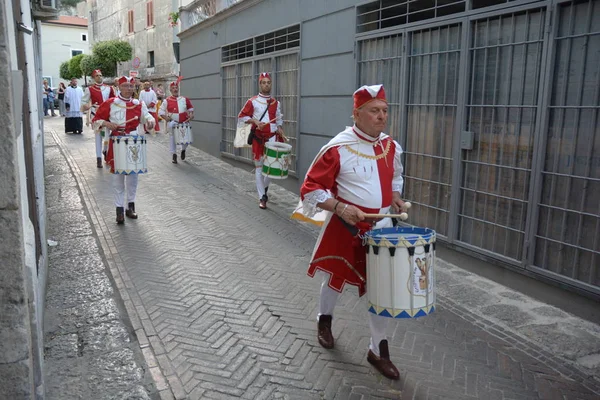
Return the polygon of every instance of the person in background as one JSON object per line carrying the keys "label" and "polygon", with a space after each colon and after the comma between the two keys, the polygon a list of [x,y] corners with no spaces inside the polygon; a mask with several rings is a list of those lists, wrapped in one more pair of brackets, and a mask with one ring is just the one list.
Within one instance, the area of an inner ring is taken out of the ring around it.
{"label": "person in background", "polygon": [[66,89],[66,85],[62,82],[61,81],[57,90],[59,106],[59,110],[60,116],[64,117],[65,115],[66,109],[65,111],[64,97]]}
{"label": "person in background", "polygon": [[81,102],[84,94],[82,88],[78,86],[77,78],[72,78],[70,85],[65,92],[65,105],[66,109],[65,128],[65,133],[72,132],[77,134],[81,134],[83,130],[83,114],[81,110]]}

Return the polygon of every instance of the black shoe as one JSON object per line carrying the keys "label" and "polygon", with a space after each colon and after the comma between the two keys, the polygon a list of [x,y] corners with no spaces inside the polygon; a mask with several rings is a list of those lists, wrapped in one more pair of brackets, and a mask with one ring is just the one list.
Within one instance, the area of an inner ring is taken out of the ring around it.
{"label": "black shoe", "polygon": [[268,185],[266,188],[265,186],[265,195],[264,193],[265,202],[268,202],[268,197],[267,193],[268,189]]}
{"label": "black shoe", "polygon": [[102,162],[102,158],[101,157],[97,157],[97,168],[103,168]]}
{"label": "black shoe", "polygon": [[116,209],[116,213],[117,215],[116,220],[117,224],[124,224],[125,219],[124,216],[124,208],[122,207],[117,207]]}
{"label": "black shoe", "polygon": [[128,202],[128,208],[125,213],[128,218],[134,219],[138,219],[138,216],[135,211],[135,206],[134,202],[130,202],[129,204]]}
{"label": "black shoe", "polygon": [[186,155],[186,151],[184,150],[182,150],[181,155],[181,159],[182,161],[185,160]]}
{"label": "black shoe", "polygon": [[103,151],[102,153],[104,157],[104,161],[106,162],[107,151]]}
{"label": "black shoe", "polygon": [[176,164],[178,163],[177,160],[177,155],[175,154],[173,154],[172,159],[172,163]]}

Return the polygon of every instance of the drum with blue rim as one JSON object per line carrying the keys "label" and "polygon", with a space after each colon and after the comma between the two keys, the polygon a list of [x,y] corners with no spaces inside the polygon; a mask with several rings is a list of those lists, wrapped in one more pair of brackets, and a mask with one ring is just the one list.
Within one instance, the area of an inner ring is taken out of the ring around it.
{"label": "drum with blue rim", "polygon": [[435,310],[435,255],[436,233],[432,229],[416,227],[392,227],[372,230],[366,233],[364,238],[367,254],[367,294],[369,311],[375,314],[392,318],[414,318],[428,315]]}

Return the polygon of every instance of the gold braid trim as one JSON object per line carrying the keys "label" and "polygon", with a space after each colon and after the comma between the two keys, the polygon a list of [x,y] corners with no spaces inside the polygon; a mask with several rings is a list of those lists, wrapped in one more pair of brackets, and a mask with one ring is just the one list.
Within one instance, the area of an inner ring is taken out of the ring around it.
{"label": "gold braid trim", "polygon": [[344,146],[348,151],[360,157],[372,160],[379,160],[383,158],[386,158],[390,150],[392,141],[390,139],[381,155],[368,155],[360,152],[354,149],[348,145]]}
{"label": "gold braid trim", "polygon": [[128,107],[125,105],[123,105],[117,104],[113,102],[112,105],[113,105],[120,108],[125,108],[127,110],[131,110],[136,108],[140,106],[142,104],[139,104]]}

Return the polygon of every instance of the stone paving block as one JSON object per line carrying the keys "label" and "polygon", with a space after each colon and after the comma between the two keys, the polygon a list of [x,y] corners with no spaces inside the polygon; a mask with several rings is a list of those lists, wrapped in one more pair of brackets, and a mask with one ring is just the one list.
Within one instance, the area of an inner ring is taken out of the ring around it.
{"label": "stone paving block", "polygon": [[[113,220],[114,209],[107,194],[110,189],[108,174],[99,173],[93,164],[93,142],[88,138],[77,142],[61,136],[57,143],[67,151],[83,179],[86,206],[94,203],[98,234],[112,240],[103,243],[103,250],[118,266],[112,271],[124,278],[120,286],[133,321],[143,315],[134,328],[147,336],[146,351],[152,351],[163,373],[154,379],[159,383],[180,380],[179,396],[191,398],[345,398],[396,398],[411,399],[462,398],[492,399],[545,394],[537,386],[552,387],[553,392],[575,393],[582,385],[557,370],[567,362],[549,353],[544,360],[531,357],[541,351],[515,332],[513,327],[527,327],[525,308],[514,309],[496,300],[515,302],[528,299],[513,292],[501,290],[488,281],[450,265],[444,265],[436,314],[418,321],[395,321],[389,329],[392,357],[404,374],[400,383],[381,378],[365,360],[369,335],[365,298],[358,299],[355,290],[346,290],[339,300],[334,321],[335,351],[324,350],[317,344],[315,315],[319,282],[306,276],[306,267],[317,232],[289,220],[289,206],[296,198],[273,183],[273,203],[267,212],[257,210],[252,175],[190,148],[187,160],[173,167],[163,137],[155,137],[149,151],[151,174],[141,177],[136,206],[141,218],[117,228]],[[536,380],[540,372],[528,367],[543,360],[551,377],[563,377],[566,382]],[[173,398],[163,385],[160,397]],[[525,332],[528,338],[537,333],[532,330]],[[583,395],[593,394],[588,388]]]}
{"label": "stone paving block", "polygon": [[48,292],[46,298],[46,306],[53,309],[74,307],[84,302],[94,302],[108,297],[113,295],[113,291],[112,286],[106,274],[96,273],[78,277],[80,278],[76,280],[70,280],[57,282],[53,279],[49,279],[48,288]]}

